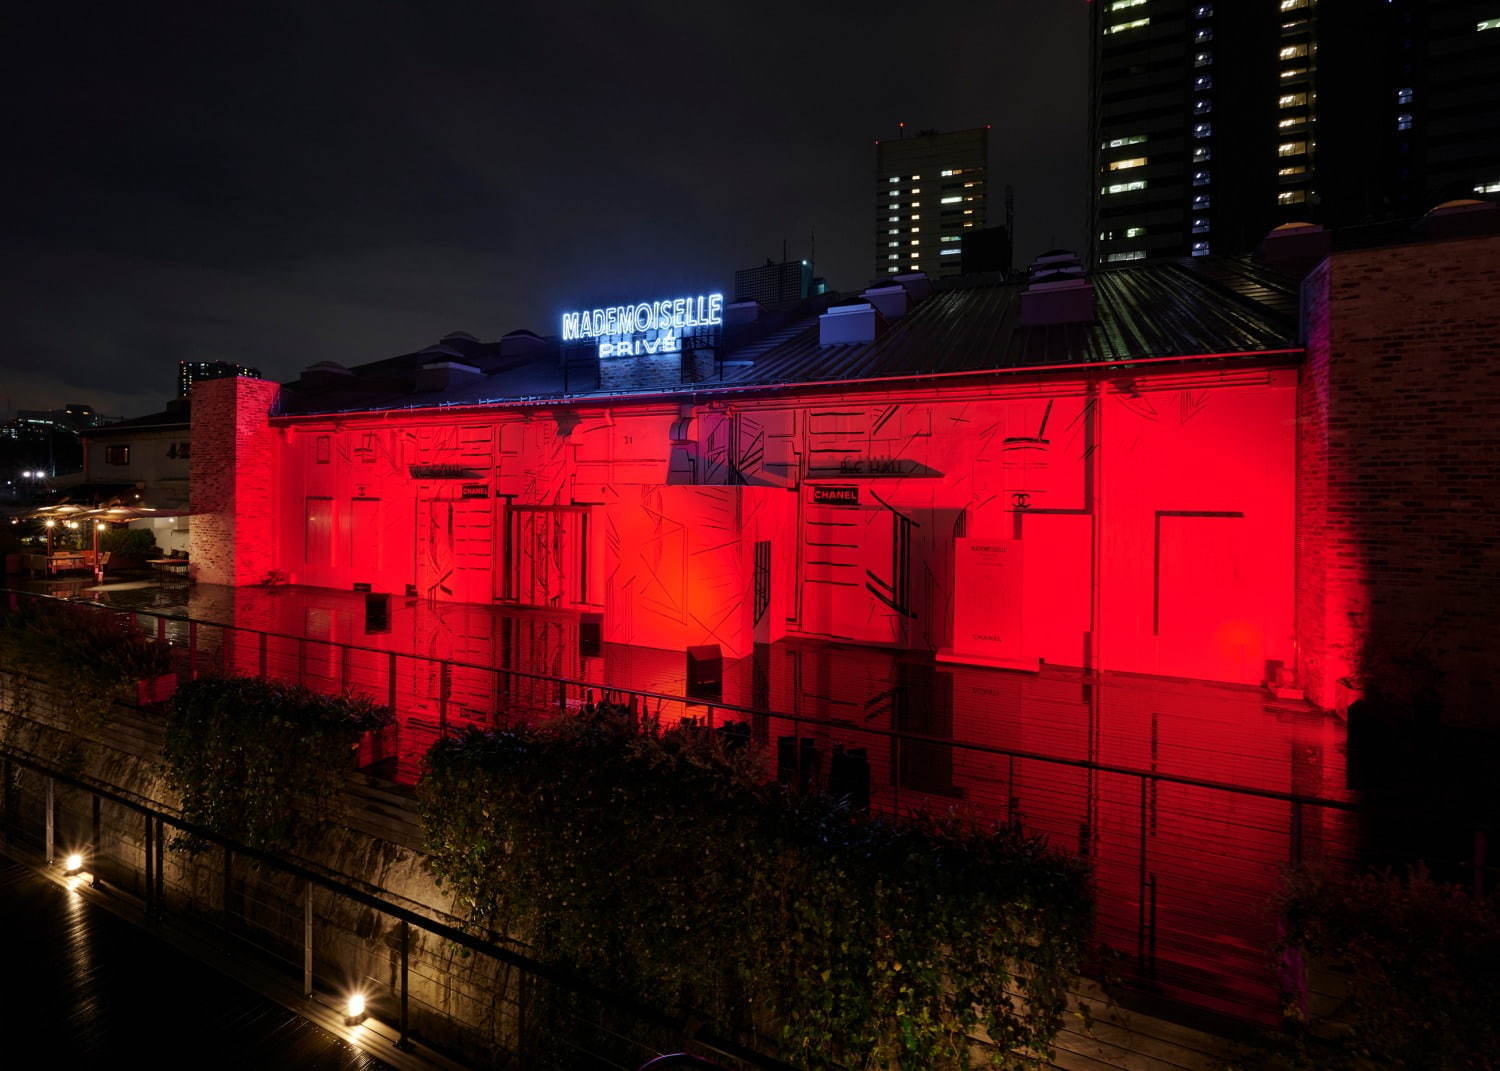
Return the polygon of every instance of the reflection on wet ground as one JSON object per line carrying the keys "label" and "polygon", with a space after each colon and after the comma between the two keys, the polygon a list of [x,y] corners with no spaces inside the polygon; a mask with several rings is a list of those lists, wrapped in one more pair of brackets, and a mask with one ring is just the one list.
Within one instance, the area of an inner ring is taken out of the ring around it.
{"label": "reflection on wet ground", "polygon": [[[10,1028],[6,1044],[20,1066],[88,1067],[101,1066],[304,1068],[316,1071],[377,1070],[386,1066],[330,1034],[83,899],[79,894],[56,886],[28,868],[0,857],[0,915],[6,947],[7,969],[0,973],[0,1003]],[[32,1043],[32,1059],[21,1056]]]}
{"label": "reflection on wet ground", "polygon": [[[717,725],[743,723],[781,779],[834,788],[888,811],[955,809],[977,818],[1015,821],[1093,862],[1099,895],[1099,937],[1147,987],[1204,1008],[1269,1021],[1278,1005],[1269,950],[1276,936],[1272,904],[1285,866],[1297,860],[1350,859],[1358,834],[1351,813],[1275,795],[1346,800],[1343,723],[1301,702],[1272,701],[1256,689],[1156,678],[1083,674],[1057,668],[1029,674],[937,663],[922,654],[787,639],[725,664],[719,693],[689,697],[686,654],[592,641],[575,614],[398,599],[371,631],[360,594],[301,588],[114,587],[84,592],[82,596],[126,608],[188,616],[235,629],[171,622],[166,633],[193,650],[200,672],[216,667],[295,680],[326,690],[355,688],[395,702],[399,725],[364,756],[373,771],[409,784],[419,776],[421,757],[440,732],[464,725],[490,726],[570,709],[609,690],[669,724],[687,716]],[[1274,795],[1227,791],[1227,784]]]}

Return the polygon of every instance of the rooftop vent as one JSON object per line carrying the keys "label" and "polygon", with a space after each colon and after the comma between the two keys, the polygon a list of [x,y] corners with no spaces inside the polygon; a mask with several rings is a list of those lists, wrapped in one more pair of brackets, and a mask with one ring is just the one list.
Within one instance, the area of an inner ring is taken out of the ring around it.
{"label": "rooftop vent", "polygon": [[548,348],[549,342],[527,329],[517,329],[506,334],[499,341],[500,353],[502,357],[514,357],[527,356]]}
{"label": "rooftop vent", "polygon": [[1435,239],[1477,236],[1500,233],[1500,208],[1493,203],[1474,199],[1458,199],[1441,203],[1426,213],[1417,225],[1427,238]]}
{"label": "rooftop vent", "polygon": [[898,283],[867,288],[861,295],[875,307],[882,316],[889,320],[897,319],[906,314],[909,300],[909,294],[906,288]]}
{"label": "rooftop vent", "polygon": [[349,384],[353,379],[353,375],[348,368],[336,362],[330,361],[319,361],[302,370],[298,383],[301,388],[316,390],[335,388]]}
{"label": "rooftop vent", "polygon": [[1305,274],[1326,257],[1332,248],[1332,234],[1321,225],[1308,222],[1288,222],[1278,226],[1268,233],[1261,243],[1261,258],[1269,265],[1283,271],[1300,276]]}
{"label": "rooftop vent", "polygon": [[420,393],[440,391],[476,381],[483,377],[481,371],[473,366],[454,361],[435,361],[424,365],[417,371],[415,389]]}
{"label": "rooftop vent", "polygon": [[758,301],[748,300],[733,303],[726,305],[723,312],[723,321],[725,327],[756,322],[760,319],[763,310],[761,305]]}
{"label": "rooftop vent", "polygon": [[871,303],[864,302],[831,308],[819,317],[820,346],[855,344],[872,342],[884,331],[885,319]]}
{"label": "rooftop vent", "polygon": [[894,275],[891,280],[906,289],[912,303],[920,302],[931,294],[931,284],[927,275],[921,271]]}
{"label": "rooftop vent", "polygon": [[1034,260],[1028,268],[1028,282],[1021,295],[1020,322],[1027,326],[1090,322],[1095,319],[1094,286],[1086,277],[1081,259],[1077,253],[1066,250],[1051,250]]}

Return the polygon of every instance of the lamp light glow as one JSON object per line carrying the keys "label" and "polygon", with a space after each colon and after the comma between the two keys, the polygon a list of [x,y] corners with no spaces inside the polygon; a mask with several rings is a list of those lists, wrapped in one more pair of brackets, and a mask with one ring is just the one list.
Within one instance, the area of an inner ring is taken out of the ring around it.
{"label": "lamp light glow", "polygon": [[67,873],[76,873],[82,870],[83,866],[83,858],[81,853],[73,852],[66,856],[64,862],[64,868]]}
{"label": "lamp light glow", "polygon": [[346,1004],[346,1017],[349,1025],[355,1025],[362,1021],[366,1013],[366,1000],[364,994],[356,991],[348,996]]}

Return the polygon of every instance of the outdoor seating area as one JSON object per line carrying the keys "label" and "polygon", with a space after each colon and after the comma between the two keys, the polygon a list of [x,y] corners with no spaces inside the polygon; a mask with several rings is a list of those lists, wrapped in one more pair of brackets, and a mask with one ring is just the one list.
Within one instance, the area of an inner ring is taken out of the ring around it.
{"label": "outdoor seating area", "polygon": [[111,555],[109,551],[98,552],[91,550],[65,550],[47,554],[33,554],[25,556],[25,570],[34,578],[41,576],[53,576],[63,573],[77,571],[94,571],[102,569],[108,565]]}

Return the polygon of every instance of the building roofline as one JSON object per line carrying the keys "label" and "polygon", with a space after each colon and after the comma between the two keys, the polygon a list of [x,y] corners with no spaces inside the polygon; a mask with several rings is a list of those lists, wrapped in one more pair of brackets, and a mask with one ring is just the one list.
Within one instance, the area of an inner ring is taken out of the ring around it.
{"label": "building roofline", "polygon": [[1247,361],[1266,358],[1300,358],[1306,351],[1300,347],[1064,363],[1048,365],[1025,365],[986,369],[915,373],[855,379],[712,385],[686,385],[681,389],[603,393],[596,391],[564,395],[506,398],[490,400],[377,408],[361,407],[271,415],[271,424],[282,425],[340,417],[386,418],[390,415],[452,414],[460,410],[539,409],[609,404],[672,401],[702,397],[751,396],[805,389],[857,389],[898,383],[914,385],[930,381],[980,380],[992,377],[1086,371],[1109,371],[1146,365],[1193,364],[1232,359]]}

